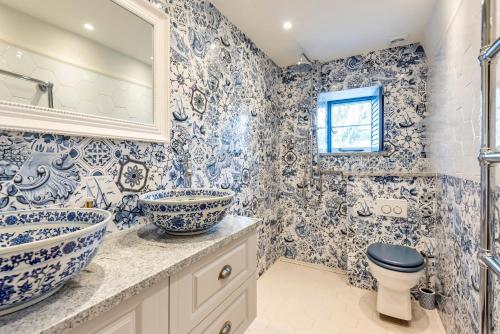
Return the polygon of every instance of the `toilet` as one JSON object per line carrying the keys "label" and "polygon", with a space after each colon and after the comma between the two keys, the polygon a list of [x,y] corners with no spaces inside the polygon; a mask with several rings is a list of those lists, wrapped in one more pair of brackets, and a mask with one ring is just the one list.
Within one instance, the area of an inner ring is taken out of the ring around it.
{"label": "toilet", "polygon": [[416,285],[423,272],[424,266],[424,258],[416,249],[404,246],[400,246],[377,242],[370,245],[367,250],[368,261],[370,270],[372,274],[378,281],[377,303],[377,311],[382,314],[396,318],[409,321],[412,315],[411,306],[410,289]]}

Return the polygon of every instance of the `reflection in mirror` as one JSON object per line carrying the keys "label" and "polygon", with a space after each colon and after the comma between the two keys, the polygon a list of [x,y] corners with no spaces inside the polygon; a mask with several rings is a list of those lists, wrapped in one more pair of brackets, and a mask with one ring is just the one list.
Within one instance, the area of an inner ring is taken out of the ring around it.
{"label": "reflection in mirror", "polygon": [[90,115],[95,115],[149,124],[153,124],[153,26],[110,0],[0,0],[0,100],[24,104],[58,109]]}

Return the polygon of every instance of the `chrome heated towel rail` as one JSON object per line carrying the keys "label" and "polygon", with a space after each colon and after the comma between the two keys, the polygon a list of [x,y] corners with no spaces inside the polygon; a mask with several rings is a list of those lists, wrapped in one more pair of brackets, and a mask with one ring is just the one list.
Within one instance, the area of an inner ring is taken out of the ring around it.
{"label": "chrome heated towel rail", "polygon": [[0,69],[0,74],[1,74],[19,79],[20,79],[36,83],[41,92],[47,92],[48,96],[48,106],[49,108],[53,108],[53,90],[54,84],[50,82],[41,80],[24,75],[13,72],[8,71],[6,70]]}
{"label": "chrome heated towel rail", "polygon": [[481,144],[479,156],[480,170],[480,241],[478,258],[480,266],[480,334],[493,334],[494,275],[500,275],[500,265],[494,246],[495,242],[494,238],[495,234],[494,228],[495,222],[494,216],[495,208],[494,195],[496,187],[493,165],[500,162],[500,152],[496,152],[496,135],[495,131],[496,121],[496,94],[495,90],[496,82],[494,59],[500,50],[500,39],[495,38],[495,21],[496,17],[495,0],[482,0],[481,35],[481,49],[479,59],[481,67],[481,129],[480,138]]}

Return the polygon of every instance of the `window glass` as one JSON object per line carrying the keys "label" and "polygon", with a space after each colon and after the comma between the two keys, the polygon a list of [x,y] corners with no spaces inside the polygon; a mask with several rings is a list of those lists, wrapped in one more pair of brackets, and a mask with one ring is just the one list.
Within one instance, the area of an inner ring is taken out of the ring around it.
{"label": "window glass", "polygon": [[363,101],[351,102],[345,103],[333,104],[331,110],[332,113],[331,118],[332,126],[336,127],[338,126],[359,125],[363,124],[367,125],[371,123],[371,100],[365,100]]}
{"label": "window glass", "polygon": [[383,94],[381,85],[370,87],[334,92],[324,93],[320,94],[318,101],[317,118],[316,122],[317,126],[317,131],[318,149],[320,153],[359,152],[374,152],[381,151],[383,147]]}

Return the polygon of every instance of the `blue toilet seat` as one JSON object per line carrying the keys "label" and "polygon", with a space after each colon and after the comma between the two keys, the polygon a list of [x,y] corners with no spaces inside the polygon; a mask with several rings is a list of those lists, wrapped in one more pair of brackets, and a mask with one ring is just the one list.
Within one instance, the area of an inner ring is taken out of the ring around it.
{"label": "blue toilet seat", "polygon": [[420,253],[413,248],[409,247],[388,244],[377,242],[369,246],[367,250],[367,255],[370,260],[379,266],[389,270],[406,273],[412,273],[420,271],[424,268],[424,258]]}

